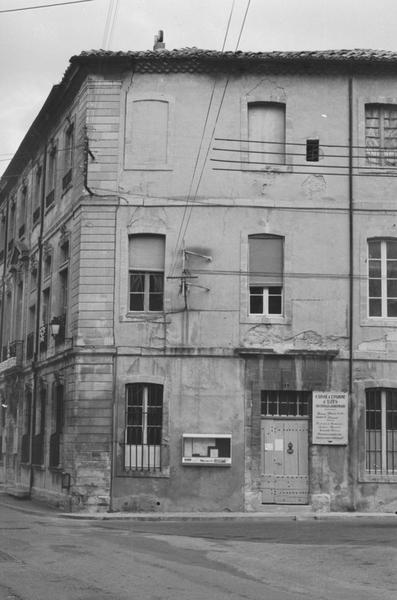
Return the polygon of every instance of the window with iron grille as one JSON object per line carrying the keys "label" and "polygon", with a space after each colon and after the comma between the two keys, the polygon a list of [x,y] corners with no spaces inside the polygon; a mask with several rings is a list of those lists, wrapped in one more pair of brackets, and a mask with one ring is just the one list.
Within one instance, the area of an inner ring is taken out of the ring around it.
{"label": "window with iron grille", "polygon": [[369,317],[397,317],[397,239],[389,239],[385,240],[377,239],[368,240],[368,293],[369,305],[368,310]]}
{"label": "window with iron grille", "polygon": [[261,390],[261,416],[294,417],[305,417],[309,415],[311,402],[312,392],[308,391],[295,391],[289,390],[269,391]]}
{"label": "window with iron grille", "polygon": [[306,161],[309,162],[318,162],[319,160],[319,139],[307,139],[306,142]]}
{"label": "window with iron grille", "polygon": [[366,471],[371,474],[397,474],[397,389],[377,389],[366,389]]}
{"label": "window with iron grille", "polygon": [[393,167],[397,166],[397,105],[375,103],[365,104],[365,133],[366,155],[367,163],[373,165],[385,167]]}
{"label": "window with iron grille", "polygon": [[151,383],[133,383],[126,386],[125,438],[124,447],[124,470],[129,471],[152,471],[161,470],[162,417],[163,413],[163,385]]}
{"label": "window with iron grille", "polygon": [[248,240],[249,252],[249,314],[255,314],[267,316],[281,316],[283,313],[283,237],[267,234],[255,234],[249,236]]}
{"label": "window with iron grille", "polygon": [[129,310],[142,312],[163,311],[164,272],[165,235],[154,235],[139,234],[129,236]]}

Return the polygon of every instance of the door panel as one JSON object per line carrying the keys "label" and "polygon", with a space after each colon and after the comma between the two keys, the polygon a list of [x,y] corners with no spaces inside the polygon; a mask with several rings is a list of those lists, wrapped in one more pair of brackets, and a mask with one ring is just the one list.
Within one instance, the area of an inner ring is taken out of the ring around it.
{"label": "door panel", "polygon": [[262,424],[261,438],[262,444],[262,474],[261,479],[262,503],[291,504],[308,504],[308,420],[294,419],[263,419]]}

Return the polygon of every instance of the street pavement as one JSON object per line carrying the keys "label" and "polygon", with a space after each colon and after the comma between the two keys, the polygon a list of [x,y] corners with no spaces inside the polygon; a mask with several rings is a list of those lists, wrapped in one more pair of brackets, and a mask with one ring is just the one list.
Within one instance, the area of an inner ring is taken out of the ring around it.
{"label": "street pavement", "polygon": [[333,513],[323,519],[305,518],[304,513],[250,517],[231,515],[226,519],[211,514],[195,519],[188,516],[169,515],[167,519],[145,520],[81,516],[77,519],[66,518],[57,512],[30,500],[19,500],[0,493],[0,600],[300,600],[396,600],[397,593],[397,515],[353,516],[343,512],[343,518]]}

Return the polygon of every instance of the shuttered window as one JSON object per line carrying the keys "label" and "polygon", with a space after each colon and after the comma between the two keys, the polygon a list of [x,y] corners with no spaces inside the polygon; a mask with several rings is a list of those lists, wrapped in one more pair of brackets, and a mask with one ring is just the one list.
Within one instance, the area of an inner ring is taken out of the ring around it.
{"label": "shuttered window", "polygon": [[366,156],[368,164],[385,167],[389,166],[393,167],[397,166],[397,105],[373,103],[375,104],[366,104],[365,109],[365,130]]}

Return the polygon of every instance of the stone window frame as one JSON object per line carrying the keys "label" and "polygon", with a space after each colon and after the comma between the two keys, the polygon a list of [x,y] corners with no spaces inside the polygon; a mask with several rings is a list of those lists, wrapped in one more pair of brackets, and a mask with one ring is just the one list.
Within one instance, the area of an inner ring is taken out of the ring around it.
{"label": "stone window frame", "polygon": [[355,413],[351,417],[357,424],[358,471],[358,483],[374,483],[385,484],[390,483],[397,484],[397,474],[372,474],[367,472],[366,467],[366,389],[393,389],[397,390],[397,379],[391,378],[387,378],[377,377],[375,373],[371,378],[364,379],[356,383],[355,394],[357,401],[353,404]]}
{"label": "stone window frame", "polygon": [[[271,231],[246,230],[241,232],[240,245],[241,250],[240,261],[240,269],[241,273],[240,282],[240,323],[251,324],[262,324],[285,325],[291,324],[292,319],[291,288],[291,283],[285,277],[285,272],[291,272],[292,267],[290,257],[290,245],[291,241],[288,236],[277,228],[272,228]],[[249,236],[261,233],[271,235],[277,237],[283,238],[284,242],[283,247],[283,315],[250,314],[249,309]]]}
{"label": "stone window frame", "polygon": [[[357,268],[359,279],[358,287],[359,293],[359,318],[360,326],[365,327],[378,327],[397,328],[397,317],[369,317],[368,294],[368,241],[372,239],[378,239],[382,240],[391,239],[397,239],[393,225],[393,221],[389,219],[389,222],[385,225],[384,223],[374,224],[370,223],[364,228],[358,229],[358,256],[356,257],[358,268]],[[364,352],[364,358],[368,358],[370,349]],[[378,356],[379,348],[374,350],[376,358]],[[356,357],[360,359],[360,349],[356,353]]]}
{"label": "stone window frame", "polygon": [[[121,369],[117,389],[117,396],[119,400],[117,407],[117,450],[115,458],[115,476],[118,478],[134,478],[161,479],[170,477],[170,461],[169,438],[170,425],[169,424],[169,413],[170,405],[169,388],[165,376],[156,376],[148,373],[152,370],[148,365],[144,364],[142,368],[148,374],[136,375],[121,375]],[[160,470],[154,471],[142,470],[132,471],[125,471],[123,467],[123,453],[126,427],[125,418],[126,386],[133,383],[152,384],[162,385],[163,392],[162,429],[161,441],[162,453]]]}

